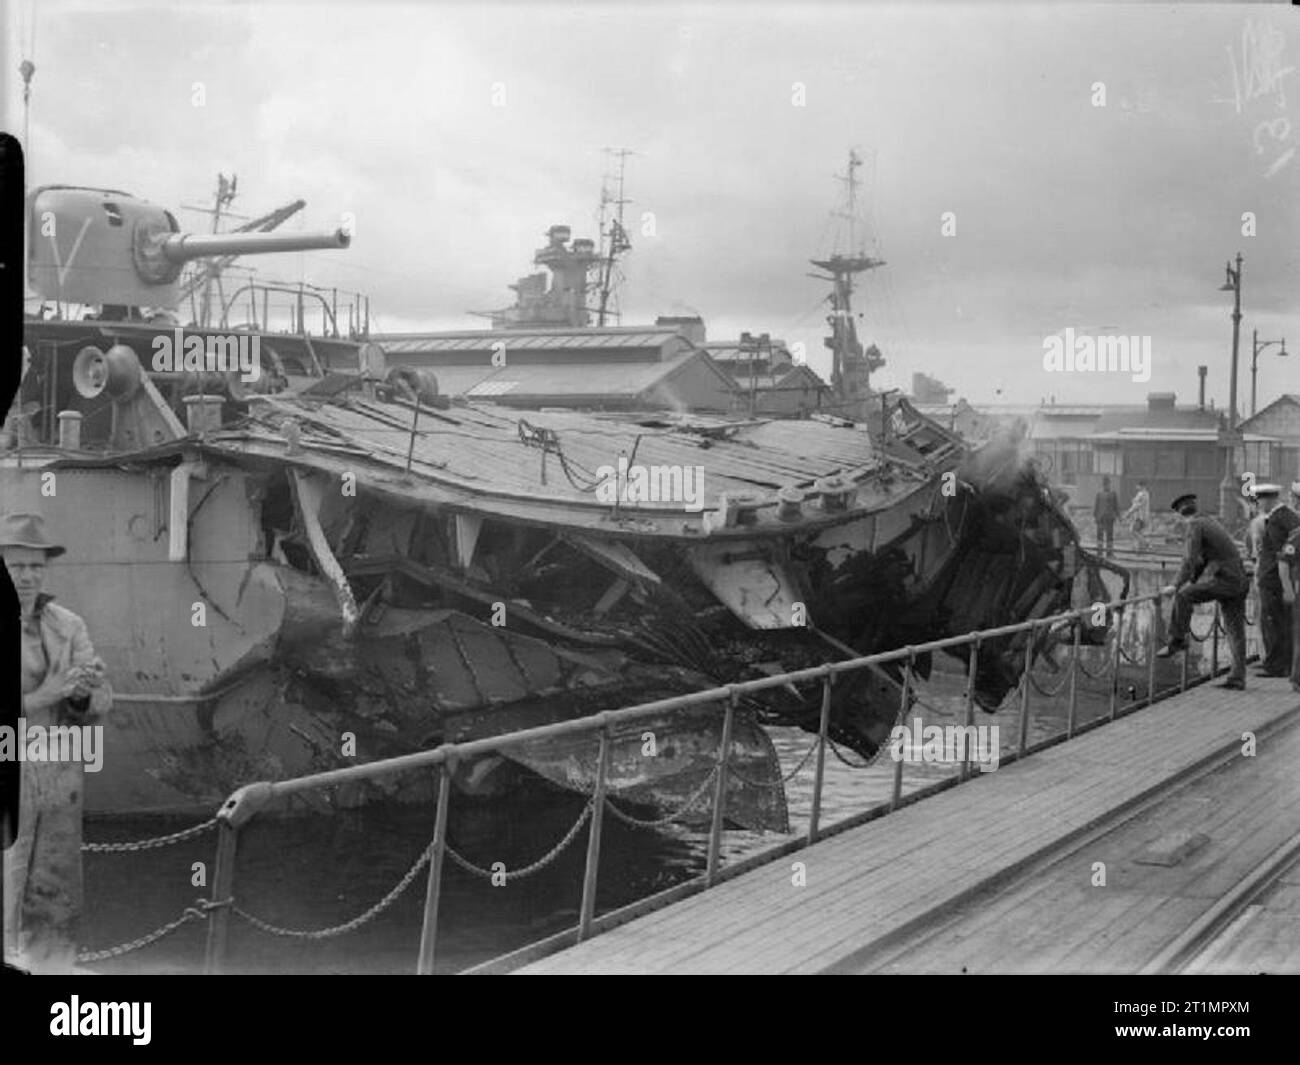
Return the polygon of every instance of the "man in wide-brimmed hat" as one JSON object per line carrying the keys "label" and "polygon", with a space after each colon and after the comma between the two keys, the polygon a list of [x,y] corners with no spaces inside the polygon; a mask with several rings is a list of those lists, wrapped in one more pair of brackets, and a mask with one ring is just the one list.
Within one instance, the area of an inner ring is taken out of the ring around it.
{"label": "man in wide-brimmed hat", "polygon": [[[29,760],[22,761],[20,811],[15,842],[4,854],[6,951],[18,962],[34,967],[69,965],[75,961],[82,892],[81,842],[84,766],[81,761]],[[87,724],[110,710],[113,694],[82,619],[43,592],[47,564],[66,550],[46,537],[42,516],[25,512],[0,518],[0,554],[18,594],[22,618],[21,655],[22,713],[26,729]]]}

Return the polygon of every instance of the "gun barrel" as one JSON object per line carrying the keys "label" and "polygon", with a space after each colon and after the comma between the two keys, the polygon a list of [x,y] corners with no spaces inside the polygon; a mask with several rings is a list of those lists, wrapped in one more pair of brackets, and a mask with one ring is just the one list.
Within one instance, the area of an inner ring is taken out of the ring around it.
{"label": "gun barrel", "polygon": [[198,258],[216,256],[258,254],[339,248],[348,248],[351,238],[347,232],[341,228],[332,232],[304,233],[250,233],[205,235],[197,234],[174,234],[166,238],[161,248],[164,257],[172,263],[179,264]]}

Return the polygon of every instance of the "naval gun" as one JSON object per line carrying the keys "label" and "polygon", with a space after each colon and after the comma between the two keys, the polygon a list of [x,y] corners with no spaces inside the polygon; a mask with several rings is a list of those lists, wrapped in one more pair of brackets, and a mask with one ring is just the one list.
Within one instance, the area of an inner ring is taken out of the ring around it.
{"label": "naval gun", "polygon": [[28,197],[28,283],[42,299],[110,308],[142,308],[175,309],[179,302],[179,278],[186,262],[206,257],[347,248],[351,237],[345,229],[308,233],[268,233],[196,234],[183,232],[171,211],[122,191],[75,186],[53,185],[40,187]]}
{"label": "naval gun", "polygon": [[[219,329],[190,325],[184,327],[186,356],[195,337],[202,339],[202,357],[196,369],[174,362],[159,366],[160,341],[169,341],[179,357],[182,329],[177,311],[186,290],[180,278],[185,264],[197,259],[349,247],[352,238],[346,229],[305,233],[253,232],[202,234],[184,232],[169,210],[120,190],[50,184],[34,190],[27,199],[27,282],[44,306],[24,316],[24,372],[10,417],[23,421],[34,441],[71,448],[129,450],[186,436],[194,413],[212,422],[212,403],[186,404],[193,395],[241,401],[251,394],[287,389],[289,374],[319,378],[329,368],[369,365],[360,352],[375,347],[350,337],[310,336],[304,328],[297,333],[271,335],[254,325]],[[22,435],[0,430],[0,452]],[[238,354],[239,373],[229,369],[233,344]],[[56,315],[47,314],[50,301],[59,305]],[[206,357],[226,352],[226,363]],[[64,305],[85,309],[67,316]]]}

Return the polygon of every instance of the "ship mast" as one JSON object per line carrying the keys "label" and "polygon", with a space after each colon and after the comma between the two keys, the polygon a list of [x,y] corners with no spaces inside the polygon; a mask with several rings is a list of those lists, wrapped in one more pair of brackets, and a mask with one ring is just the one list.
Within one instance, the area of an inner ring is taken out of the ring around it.
{"label": "ship mast", "polygon": [[[236,197],[237,175],[232,175],[230,179],[219,173],[217,189],[214,198],[214,206],[210,208],[186,206],[186,209],[199,211],[211,215],[211,232],[216,235],[220,230],[220,224],[223,214]],[[207,327],[210,323],[211,290],[214,280],[218,287],[220,297],[224,300],[220,279],[221,267],[206,263],[196,267],[197,273],[201,274],[203,279],[197,322],[202,327]],[[190,285],[181,297],[192,295],[195,286]]]}
{"label": "ship mast", "polygon": [[[607,316],[616,313],[609,309],[610,298],[619,282],[615,269],[618,258],[632,248],[624,224],[624,208],[630,201],[624,195],[626,158],[636,153],[626,148],[605,149],[606,154],[618,157],[617,193],[611,192],[611,184],[615,179],[613,175],[607,173],[602,185],[600,208],[600,260],[598,285],[599,301],[597,309],[597,325],[602,327],[606,326]],[[612,219],[610,215],[611,206],[614,210]]]}
{"label": "ship mast", "polygon": [[825,275],[809,275],[832,284],[830,298],[831,312],[827,319],[832,334],[823,341],[833,355],[831,384],[837,403],[844,404],[853,399],[857,390],[850,381],[849,367],[859,368],[862,378],[862,391],[867,391],[868,372],[874,368],[864,356],[853,319],[852,302],[855,275],[885,265],[884,261],[866,255],[857,233],[857,198],[859,181],[856,172],[863,162],[856,151],[851,149],[844,176],[838,178],[845,186],[843,207],[833,215],[843,223],[841,229],[847,231],[846,253],[839,252],[837,242],[829,259],[811,260],[811,264],[827,271]]}

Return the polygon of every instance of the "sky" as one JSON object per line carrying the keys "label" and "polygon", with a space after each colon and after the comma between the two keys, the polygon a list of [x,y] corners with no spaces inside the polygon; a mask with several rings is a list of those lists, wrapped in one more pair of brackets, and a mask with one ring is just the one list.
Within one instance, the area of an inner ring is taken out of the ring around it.
{"label": "sky", "polygon": [[[856,303],[862,340],[878,344],[888,362],[872,384],[908,388],[914,370],[937,376],[973,403],[1140,402],[1153,390],[1195,402],[1198,364],[1209,365],[1209,397],[1226,406],[1232,330],[1224,263],[1244,255],[1241,387],[1248,393],[1252,332],[1300,345],[1297,244],[1300,180],[1300,31],[1286,9],[1266,5],[848,4],[485,3],[149,4],[0,0],[5,5],[0,119],[11,132],[23,129],[19,60],[33,59],[29,182],[117,187],[169,207],[210,202],[219,172],[239,175],[237,210],[253,216],[301,196],[308,205],[285,229],[333,229],[346,212],[355,218],[351,249],[259,258],[258,274],[367,292],[376,329],[479,328],[488,323],[467,313],[505,307],[553,222],[593,238],[607,147],[626,147],[631,250],[619,296],[623,324],[651,323],[660,314],[701,314],[712,340],[761,331],[803,347],[813,368],[825,373],[826,289],[807,262],[846,242],[833,217],[850,148],[864,156],[861,239],[886,265],[865,275]],[[1150,337],[1151,376],[1045,369],[1044,340],[1065,332]],[[1259,357],[1261,397],[1300,390],[1300,352],[1280,360],[1276,344]],[[202,214],[178,210],[183,226],[206,227]]]}

